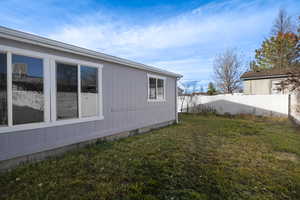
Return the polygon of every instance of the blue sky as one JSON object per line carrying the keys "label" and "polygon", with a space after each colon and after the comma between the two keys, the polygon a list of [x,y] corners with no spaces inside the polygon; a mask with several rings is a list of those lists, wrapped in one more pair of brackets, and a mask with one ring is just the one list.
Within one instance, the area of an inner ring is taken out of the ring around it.
{"label": "blue sky", "polygon": [[255,0],[251,1],[239,0],[220,1],[194,0],[115,0],[87,0],[83,1],[65,0],[45,0],[41,1],[31,0],[2,0],[0,4],[0,25],[32,33],[117,56],[140,62],[183,74],[186,81],[196,80],[205,87],[212,77],[212,62],[216,54],[220,53],[227,48],[235,48],[241,53],[246,63],[254,56],[254,50],[259,47],[262,41],[270,35],[270,30],[279,8],[285,8],[294,19],[300,15],[300,0]]}

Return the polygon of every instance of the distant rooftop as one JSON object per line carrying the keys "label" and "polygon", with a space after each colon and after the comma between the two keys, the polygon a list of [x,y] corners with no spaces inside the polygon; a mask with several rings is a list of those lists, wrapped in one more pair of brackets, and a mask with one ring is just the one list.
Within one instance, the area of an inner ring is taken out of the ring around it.
{"label": "distant rooftop", "polygon": [[290,69],[284,68],[286,69],[269,69],[257,71],[252,71],[246,72],[239,78],[247,80],[256,79],[276,78],[279,77],[287,77],[289,72],[292,70]]}

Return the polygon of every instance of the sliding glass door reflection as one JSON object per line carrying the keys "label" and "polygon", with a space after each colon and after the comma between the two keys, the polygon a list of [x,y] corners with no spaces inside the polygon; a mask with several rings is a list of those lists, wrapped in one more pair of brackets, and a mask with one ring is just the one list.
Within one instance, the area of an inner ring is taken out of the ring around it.
{"label": "sliding glass door reflection", "polygon": [[12,54],[12,89],[13,119],[13,125],[22,124],[38,122],[44,122],[44,105],[43,82],[43,60],[41,59],[19,55]]}
{"label": "sliding glass door reflection", "polygon": [[82,117],[88,117],[97,116],[98,114],[98,69],[94,67],[82,66],[81,67],[81,108],[82,114],[81,112]]}
{"label": "sliding glass door reflection", "polygon": [[61,63],[57,63],[56,66],[57,92],[56,96],[57,120],[64,119],[78,118],[78,69],[77,65],[73,65]]}

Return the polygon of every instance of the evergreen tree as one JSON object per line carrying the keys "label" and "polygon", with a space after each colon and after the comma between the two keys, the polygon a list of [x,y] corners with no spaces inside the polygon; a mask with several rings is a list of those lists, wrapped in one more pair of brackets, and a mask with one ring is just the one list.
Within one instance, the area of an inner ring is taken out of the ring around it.
{"label": "evergreen tree", "polygon": [[[300,15],[299,17],[297,33],[298,41],[297,47],[298,49],[298,55],[295,59],[294,63],[295,67],[289,69],[287,74],[288,76],[288,78],[287,78],[282,81],[281,82],[279,86],[279,90],[283,90],[300,92],[300,58],[299,54],[300,44],[299,37],[300,39]],[[300,111],[300,106],[298,105],[296,109]]]}
{"label": "evergreen tree", "polygon": [[255,61],[253,60],[254,61],[250,61],[249,66],[250,71],[259,71],[259,68]]}
{"label": "evergreen tree", "polygon": [[262,69],[270,69],[277,68],[284,69],[293,67],[299,65],[300,51],[300,35],[298,30],[298,35],[296,32],[290,16],[289,16],[285,10],[281,9],[279,12],[277,17],[273,25],[272,29],[272,33],[271,37],[263,41],[261,48],[257,49],[255,57],[255,62],[251,63],[251,70],[256,71]]}
{"label": "evergreen tree", "polygon": [[300,42],[299,37],[294,33],[278,33],[277,36],[273,36],[270,38],[264,41],[261,48],[256,50],[255,61],[255,66],[261,69],[280,68],[280,69],[292,67],[298,64],[300,56]]}
{"label": "evergreen tree", "polygon": [[209,82],[208,87],[207,94],[212,95],[216,94],[216,92],[217,92],[215,87],[213,83],[211,82]]}

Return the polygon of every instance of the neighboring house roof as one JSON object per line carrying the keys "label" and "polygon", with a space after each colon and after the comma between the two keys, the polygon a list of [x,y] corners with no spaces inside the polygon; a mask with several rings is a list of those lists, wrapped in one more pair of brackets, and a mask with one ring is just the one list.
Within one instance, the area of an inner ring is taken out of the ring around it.
{"label": "neighboring house roof", "polygon": [[61,42],[46,38],[31,34],[15,30],[0,26],[0,37],[13,40],[45,47],[57,50],[75,54],[85,56],[96,59],[99,59],[110,62],[125,65],[129,67],[145,70],[152,72],[180,78],[182,75],[171,72],[154,67],[146,65],[125,59],[109,55],[91,50],[79,47]]}
{"label": "neighboring house roof", "polygon": [[274,78],[278,78],[287,77],[290,70],[291,69],[267,69],[269,70],[253,71],[245,72],[241,77],[242,80],[248,80],[263,79]]}

